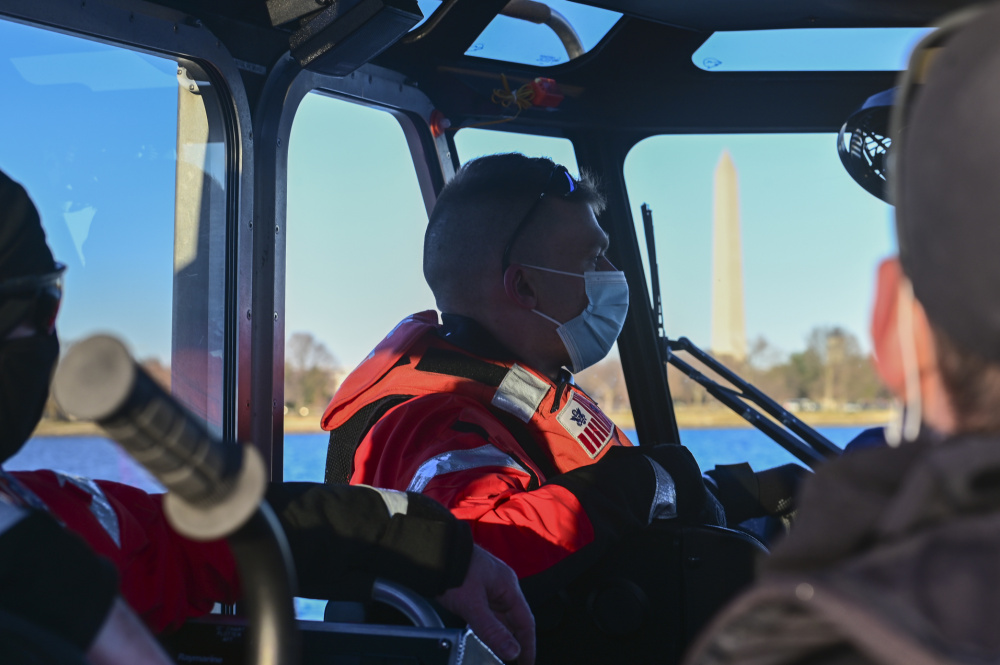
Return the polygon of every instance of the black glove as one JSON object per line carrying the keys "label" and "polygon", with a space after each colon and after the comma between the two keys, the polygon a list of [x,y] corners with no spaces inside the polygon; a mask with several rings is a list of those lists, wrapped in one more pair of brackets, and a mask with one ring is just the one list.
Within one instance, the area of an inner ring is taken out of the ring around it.
{"label": "black glove", "polygon": [[701,471],[694,457],[685,446],[672,444],[643,446],[639,450],[669,473],[675,484],[677,499],[677,517],[679,521],[690,524],[726,525],[726,520],[723,511],[711,493],[706,490]]}
{"label": "black glove", "polygon": [[706,474],[715,484],[714,493],[724,507],[728,524],[735,525],[749,519],[768,516],[777,517],[785,516],[794,510],[797,490],[802,480],[810,472],[796,464],[789,464],[755,473],[748,463],[732,465],[718,465]]}

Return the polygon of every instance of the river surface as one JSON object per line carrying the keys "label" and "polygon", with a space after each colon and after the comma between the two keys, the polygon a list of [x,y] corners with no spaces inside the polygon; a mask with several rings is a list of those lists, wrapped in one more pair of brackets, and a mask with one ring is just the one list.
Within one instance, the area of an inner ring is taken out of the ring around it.
{"label": "river surface", "polygon": [[[6,470],[52,469],[91,478],[111,480],[136,486],[149,491],[162,491],[162,487],[144,470],[114,444],[100,437],[35,437],[15,456],[3,465]],[[690,448],[703,470],[711,469],[714,465],[749,461],[756,470],[796,461],[794,457],[756,430],[745,428],[728,429],[693,429],[681,431],[682,442]],[[323,481],[328,433],[306,433],[285,435],[284,479],[295,481]],[[830,427],[817,430],[842,447],[865,428],[859,427]],[[636,441],[635,431],[624,430],[629,437]]]}
{"label": "river surface", "polygon": [[[117,446],[105,439],[97,437],[36,437],[30,440],[19,453],[2,466],[7,470],[53,469],[76,475],[125,483],[153,492],[163,491],[162,486]],[[716,465],[748,461],[757,470],[796,461],[794,457],[755,429],[735,428],[731,429],[694,429],[681,431],[682,442],[691,450],[704,471]],[[288,480],[322,482],[324,475],[328,433],[307,433],[285,435],[284,479]],[[326,601],[296,599],[296,612],[301,619],[321,620]],[[861,427],[830,427],[817,430],[842,447],[865,428]],[[624,430],[633,441],[637,440],[634,430]]]}

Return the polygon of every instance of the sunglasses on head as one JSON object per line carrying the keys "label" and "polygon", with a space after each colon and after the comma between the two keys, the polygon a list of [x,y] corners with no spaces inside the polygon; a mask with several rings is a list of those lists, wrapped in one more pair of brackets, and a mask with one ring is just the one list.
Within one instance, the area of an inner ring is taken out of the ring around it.
{"label": "sunglasses on head", "polygon": [[61,302],[63,291],[63,277],[67,266],[56,262],[54,271],[44,274],[18,277],[0,281],[0,303],[10,300],[34,300],[34,305],[27,322],[38,332],[49,334],[54,330],[55,321]]}
{"label": "sunglasses on head", "polygon": [[555,165],[552,170],[546,183],[535,200],[525,213],[505,246],[502,258],[502,272],[505,273],[510,264],[510,253],[517,238],[521,235],[541,201],[548,195],[563,198],[567,197],[578,188],[578,183],[563,165]]}

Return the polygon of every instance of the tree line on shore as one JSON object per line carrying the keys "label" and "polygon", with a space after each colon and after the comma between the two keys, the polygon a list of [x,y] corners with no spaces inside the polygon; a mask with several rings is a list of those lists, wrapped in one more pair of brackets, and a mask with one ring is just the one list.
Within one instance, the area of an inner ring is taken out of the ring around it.
{"label": "tree line on shore", "polygon": [[[871,363],[853,334],[837,326],[815,327],[807,336],[805,349],[785,355],[761,336],[752,341],[746,359],[718,358],[726,366],[777,401],[795,410],[857,410],[886,407],[890,397],[879,381]],[[297,332],[289,336],[286,345],[284,386],[286,415],[317,418],[329,402],[348,372],[324,343],[309,332]],[[621,413],[630,411],[629,397],[619,357],[614,355],[575,375],[577,381],[608,413]],[[684,406],[708,406],[717,403],[697,383],[670,366],[668,376],[672,398],[676,404]],[[169,391],[170,383],[170,368],[158,359],[147,359],[139,363]],[[57,407],[50,401],[45,414],[48,418],[62,419]],[[684,358],[705,374],[713,375],[690,358]]]}
{"label": "tree line on shore", "polygon": [[[856,410],[886,407],[891,396],[881,384],[867,355],[863,353],[857,337],[838,326],[820,326],[809,331],[804,350],[784,354],[761,336],[752,341],[746,359],[718,358],[729,368],[777,401],[797,410]],[[326,346],[311,334],[300,332],[290,336],[286,348],[285,399],[289,414],[309,415],[323,410],[347,373]],[[628,412],[631,406],[619,357],[612,356],[577,374],[576,381],[609,413]],[[696,406],[711,404],[715,402],[700,386],[671,366],[668,371],[671,394],[676,404]]]}
{"label": "tree line on shore", "polygon": [[[723,356],[717,357],[725,366],[769,396],[792,410],[852,411],[887,408],[891,395],[881,384],[867,354],[863,353],[856,336],[838,326],[823,326],[812,329],[807,337],[805,349],[785,355],[762,336],[752,341],[746,358],[741,360]],[[577,382],[609,412],[629,411],[628,396],[620,361],[616,358],[609,358],[577,375]],[[668,370],[669,387],[675,404],[687,406],[706,406],[718,404],[701,386],[671,365]],[[706,375],[716,379],[715,374],[685,354],[681,354],[684,360]]]}

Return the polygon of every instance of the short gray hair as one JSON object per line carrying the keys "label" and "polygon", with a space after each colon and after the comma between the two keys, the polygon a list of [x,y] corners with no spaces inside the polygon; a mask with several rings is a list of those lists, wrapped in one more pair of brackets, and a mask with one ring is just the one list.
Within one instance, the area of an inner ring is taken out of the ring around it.
{"label": "short gray hair", "polygon": [[[519,153],[507,153],[480,157],[465,164],[444,188],[430,216],[425,236],[423,263],[424,276],[440,307],[444,309],[470,302],[478,297],[480,286],[486,276],[500,276],[503,250],[514,231],[539,196],[557,165],[548,158],[531,158]],[[596,215],[604,209],[605,201],[593,176],[585,172],[578,181],[578,186],[565,200],[589,205]]]}

